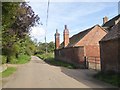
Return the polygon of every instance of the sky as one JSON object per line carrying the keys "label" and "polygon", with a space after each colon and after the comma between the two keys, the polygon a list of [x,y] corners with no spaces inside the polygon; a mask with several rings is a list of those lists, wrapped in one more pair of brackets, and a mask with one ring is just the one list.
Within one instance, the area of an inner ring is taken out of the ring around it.
{"label": "sky", "polygon": [[107,0],[103,2],[95,2],[95,0],[89,1],[91,0],[87,0],[86,2],[76,0],[76,2],[72,0],[66,0],[62,1],[58,0],[50,0],[49,9],[48,20],[48,24],[46,27],[47,9],[47,4],[48,4],[47,0],[46,1],[42,1],[38,0],[39,1],[31,0],[30,0],[28,4],[32,7],[34,12],[39,15],[40,19],[40,22],[44,25],[39,25],[35,27],[32,27],[31,33],[32,39],[37,39],[38,42],[45,42],[45,34],[46,36],[47,42],[54,41],[55,41],[54,36],[57,28],[60,35],[60,44],[63,40],[63,35],[64,25],[68,25],[67,26],[69,30],[69,37],[80,32],[97,24],[102,25],[103,23],[103,17],[106,16],[110,19],[117,15],[118,15],[118,0],[115,0],[113,3],[111,0]]}

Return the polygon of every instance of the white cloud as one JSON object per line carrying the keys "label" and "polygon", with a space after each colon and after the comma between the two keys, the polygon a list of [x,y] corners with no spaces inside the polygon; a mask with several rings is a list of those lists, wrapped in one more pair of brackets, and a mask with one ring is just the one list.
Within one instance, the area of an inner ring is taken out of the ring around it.
{"label": "white cloud", "polygon": [[[113,2],[113,0],[99,0],[101,1],[97,0],[50,0],[50,2]],[[48,0],[27,0],[25,1],[36,2],[48,2]],[[114,2],[118,2],[120,0],[114,0]]]}
{"label": "white cloud", "polygon": [[39,27],[32,27],[31,30],[30,34],[33,39],[35,38],[39,41],[43,40],[45,36],[45,29],[41,27],[37,26]]}
{"label": "white cloud", "polygon": [[[49,14],[47,30],[47,41],[55,40],[54,39],[54,35],[56,28],[58,29],[60,34],[62,35],[60,37],[62,42],[63,39],[62,34],[63,33],[64,25],[67,24],[69,29],[70,29],[70,36],[71,36],[76,33],[80,32],[80,30],[85,30],[85,28],[90,26],[94,24],[95,23],[96,25],[101,20],[102,22],[102,18],[99,17],[104,17],[102,16],[106,15],[106,8],[111,8],[111,7],[114,9],[111,9],[110,13],[114,11],[116,9],[112,7],[114,6],[116,5],[112,3],[108,3],[100,2],[101,3],[96,2],[92,2],[86,3],[87,2],[78,3],[74,2],[76,3],[71,2],[69,3],[62,2],[58,3],[54,2],[50,2],[53,0],[50,0]],[[47,7],[47,2],[39,2],[39,3],[34,0],[35,2],[33,3],[32,4],[30,0],[30,5],[32,6],[34,11],[40,16],[40,20],[43,24],[44,28],[46,24]],[[44,30],[40,30],[34,30],[33,35],[34,33],[34,37],[38,39],[40,42],[41,38],[43,42],[44,38]],[[108,15],[110,16],[112,14]],[[101,12],[100,14],[98,13]],[[96,22],[97,20],[98,22]]]}

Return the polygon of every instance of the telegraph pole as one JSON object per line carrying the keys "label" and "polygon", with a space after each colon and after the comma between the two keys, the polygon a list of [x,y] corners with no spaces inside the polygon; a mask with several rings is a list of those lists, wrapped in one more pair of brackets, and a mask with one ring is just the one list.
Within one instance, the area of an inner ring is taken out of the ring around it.
{"label": "telegraph pole", "polygon": [[45,47],[46,50],[45,51],[47,55],[47,45],[46,38],[47,40],[46,36],[48,23],[49,10],[49,6],[50,0],[48,0],[47,13],[46,24],[45,37],[45,45],[46,49]]}

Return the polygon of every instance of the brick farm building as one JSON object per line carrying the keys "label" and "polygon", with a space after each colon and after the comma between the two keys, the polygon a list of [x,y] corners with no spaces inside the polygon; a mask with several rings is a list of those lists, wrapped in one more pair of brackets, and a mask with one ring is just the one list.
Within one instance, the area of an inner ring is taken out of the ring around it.
{"label": "brick farm building", "polygon": [[107,35],[100,41],[100,51],[101,65],[101,69],[103,72],[107,72],[110,71],[120,73],[120,15],[117,16],[110,20],[105,24],[103,26],[107,28],[109,31]]}
{"label": "brick farm building", "polygon": [[108,71],[110,70],[120,72],[120,56],[119,58],[120,50],[120,32],[120,14],[116,16],[109,20],[108,19],[106,16],[103,19],[103,24],[102,26],[98,25],[96,25],[86,30],[82,31],[75,35],[69,38],[69,31],[66,25],[65,24],[65,28],[63,32],[63,36],[64,38],[62,43],[60,45],[60,41],[59,39],[60,35],[57,30],[55,34],[55,45],[56,47],[54,52],[55,54],[55,59],[74,64],[75,65],[78,67],[83,68],[90,68],[104,71]]}
{"label": "brick farm building", "polygon": [[[77,66],[78,67],[83,68],[87,68],[88,66],[88,64],[85,62],[89,62],[89,69],[90,68],[95,68],[99,69],[100,67],[100,55],[99,42],[107,33],[105,29],[98,25],[96,25],[88,29],[78,33],[79,34],[73,35],[70,39],[69,36],[69,31],[67,27],[67,25],[65,25],[65,28],[63,32],[63,37],[64,39],[62,43],[60,45],[59,38],[60,34],[59,34],[57,30],[56,29],[55,38],[55,47],[56,45],[55,54],[55,58],[56,60],[60,60],[66,62],[71,63]],[[95,64],[92,64],[93,63]]]}

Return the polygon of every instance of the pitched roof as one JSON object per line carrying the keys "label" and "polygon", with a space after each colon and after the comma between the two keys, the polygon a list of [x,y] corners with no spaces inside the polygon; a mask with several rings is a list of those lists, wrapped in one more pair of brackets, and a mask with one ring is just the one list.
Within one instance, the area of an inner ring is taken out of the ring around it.
{"label": "pitched roof", "polygon": [[102,38],[100,42],[102,41],[106,41],[115,39],[120,38],[120,21],[111,29],[112,30],[108,32],[110,33],[108,33]]}
{"label": "pitched roof", "polygon": [[69,43],[67,47],[72,47],[73,46],[83,38],[88,32],[92,30],[95,26],[92,27],[88,29],[78,33],[78,34],[73,35],[69,40]]}
{"label": "pitched roof", "polygon": [[120,14],[115,17],[109,20],[109,21],[102,25],[102,27],[109,27],[110,28],[115,25],[115,21],[119,19],[120,18]]}
{"label": "pitched roof", "polygon": [[[96,25],[92,27],[83,31],[78,33],[78,34],[73,35],[69,40],[69,43],[67,47],[72,47],[77,43],[86,35],[95,27],[98,26],[102,28],[104,30],[101,26],[97,25]],[[63,48],[63,41],[60,46],[60,48]]]}

